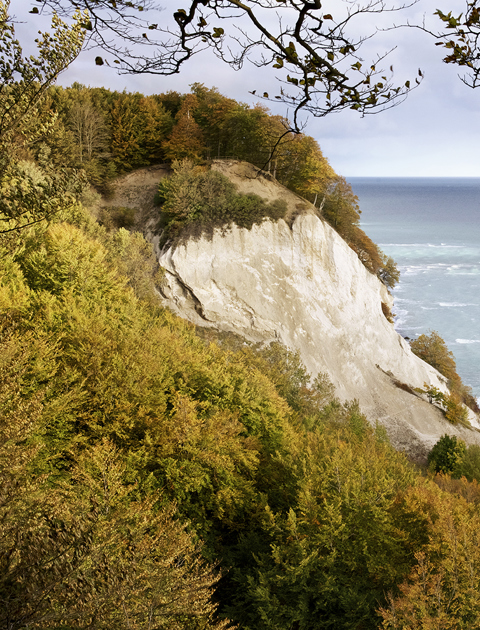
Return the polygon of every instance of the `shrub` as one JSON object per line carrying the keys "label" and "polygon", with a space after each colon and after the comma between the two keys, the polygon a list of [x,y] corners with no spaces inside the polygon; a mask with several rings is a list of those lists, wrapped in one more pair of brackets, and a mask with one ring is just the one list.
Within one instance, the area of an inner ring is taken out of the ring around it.
{"label": "shrub", "polygon": [[412,351],[423,360],[436,369],[447,378],[452,380],[456,374],[456,366],[453,354],[447,347],[445,342],[441,336],[435,331],[431,331],[430,335],[422,334],[417,339],[410,342]]}
{"label": "shrub", "polygon": [[400,273],[398,269],[397,265],[394,260],[390,257],[381,252],[381,256],[383,265],[378,271],[377,274],[380,280],[389,288],[393,289],[398,282],[400,278]]}
{"label": "shrub", "polygon": [[98,219],[100,224],[104,226],[108,230],[124,228],[132,228],[135,222],[135,209],[124,207],[115,207],[105,207],[100,210]]}
{"label": "shrub", "polygon": [[[448,348],[442,337],[435,331],[431,331],[429,335],[422,334],[416,340],[410,341],[411,348],[414,353],[427,363],[436,369],[444,376],[448,379],[448,386],[451,391],[453,396],[449,403],[452,409],[458,404],[463,403],[476,413],[480,411],[476,400],[473,395],[470,387],[465,385],[462,381],[456,370],[456,365],[453,353]],[[461,421],[459,415],[456,413],[457,421]]]}
{"label": "shrub", "polygon": [[227,227],[234,223],[240,227],[250,229],[255,224],[261,223],[266,218],[277,220],[285,216],[287,208],[285,201],[277,199],[270,204],[255,194],[239,194],[234,185],[222,174],[197,166],[187,159],[180,162],[174,162],[173,166],[174,172],[172,176],[161,181],[157,198],[162,205],[164,235],[165,241],[169,238],[196,236],[206,233],[211,236],[216,227]]}
{"label": "shrub", "polygon": [[386,303],[382,302],[381,304],[382,312],[385,317],[389,323],[394,323],[394,316],[391,311],[389,307]]}
{"label": "shrub", "polygon": [[465,452],[461,464],[461,468],[460,472],[468,481],[472,482],[473,480],[480,481],[480,446],[475,444],[468,446]]}
{"label": "shrub", "polygon": [[428,386],[425,382],[425,390],[420,390],[420,393],[427,394],[430,403],[435,403],[442,408],[443,411],[447,420],[453,424],[461,424],[464,426],[471,427],[468,417],[468,412],[459,395],[454,391],[446,395],[437,388],[436,387]]}
{"label": "shrub", "polygon": [[468,413],[466,407],[463,405],[459,395],[453,392],[445,397],[445,416],[447,420],[453,424],[460,424],[469,426]]}
{"label": "shrub", "polygon": [[456,437],[444,434],[433,447],[428,456],[428,464],[431,471],[438,473],[448,473],[456,476],[460,472],[462,462],[466,449],[465,443]]}

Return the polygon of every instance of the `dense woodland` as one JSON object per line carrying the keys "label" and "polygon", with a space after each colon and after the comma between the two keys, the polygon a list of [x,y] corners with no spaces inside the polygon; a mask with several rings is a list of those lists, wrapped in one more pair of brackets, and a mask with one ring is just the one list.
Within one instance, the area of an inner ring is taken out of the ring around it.
{"label": "dense woodland", "polygon": [[[7,630],[136,629],[201,630],[237,627],[246,630],[470,629],[480,626],[480,449],[444,436],[431,451],[428,470],[420,470],[391,447],[381,426],[370,426],[355,402],[340,403],[326,374],[311,379],[297,355],[276,343],[261,348],[234,337],[202,333],[159,306],[155,294],[163,278],[149,245],[140,234],[114,225],[100,225],[88,209],[98,193],[113,190],[115,175],[146,164],[190,158],[200,182],[207,176],[206,158],[231,155],[252,161],[310,200],[362,256],[357,203],[346,182],[334,174],[314,141],[306,136],[285,136],[272,156],[271,148],[283,132],[283,122],[261,107],[249,108],[198,85],[190,95],[166,94],[152,97],[73,86],[46,90],[42,101],[23,109],[14,84],[0,92],[3,115],[0,127],[0,628]],[[252,202],[223,187],[247,222],[261,219],[250,212]],[[380,275],[387,265],[374,263],[375,246],[368,244],[367,264]],[[437,340],[433,337],[416,351],[429,353]],[[168,186],[160,191],[162,204],[168,203]],[[449,354],[433,351],[436,362]]]}
{"label": "dense woodland", "polygon": [[368,269],[380,277],[391,288],[398,280],[398,272],[392,259],[385,256],[361,229],[358,201],[345,179],[334,172],[314,139],[307,135],[291,133],[288,121],[279,116],[273,116],[262,104],[252,107],[221,95],[215,88],[209,89],[200,84],[193,84],[191,94],[183,95],[172,91],[152,96],[144,96],[138,93],[113,92],[104,88],[90,88],[76,84],[69,88],[51,87],[43,104],[44,112],[56,115],[54,127],[30,144],[27,156],[54,173],[75,169],[83,174],[87,181],[103,194],[111,193],[115,177],[137,168],[164,162],[173,163],[188,159],[196,163],[208,164],[208,159],[228,157],[247,161],[269,172],[281,183],[315,205],[320,213],[351,246]]}

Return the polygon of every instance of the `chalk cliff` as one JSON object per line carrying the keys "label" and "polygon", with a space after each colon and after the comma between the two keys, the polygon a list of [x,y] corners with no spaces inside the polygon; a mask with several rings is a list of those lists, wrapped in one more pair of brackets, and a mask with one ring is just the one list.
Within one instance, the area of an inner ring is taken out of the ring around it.
{"label": "chalk cliff", "polygon": [[[310,373],[327,372],[335,386],[338,397],[345,400],[357,399],[368,418],[385,425],[394,446],[407,450],[415,459],[422,460],[435,441],[444,433],[457,434],[468,442],[477,441],[478,432],[450,425],[437,408],[404,387],[421,388],[427,383],[447,392],[445,378],[413,354],[407,342],[397,334],[382,312],[382,302],[392,308],[392,297],[377,277],[369,273],[343,239],[302,200],[267,176],[262,176],[252,167],[236,162],[221,161],[212,166],[233,180],[242,192],[254,192],[271,200],[280,197],[289,205],[290,221],[265,221],[249,230],[233,226],[224,234],[218,229],[211,239],[204,237],[160,250],[158,237],[152,237],[160,263],[167,271],[161,298],[174,312],[198,325],[237,333],[250,340],[267,342],[276,340],[299,352]],[[471,413],[471,423],[478,427],[476,417]]]}

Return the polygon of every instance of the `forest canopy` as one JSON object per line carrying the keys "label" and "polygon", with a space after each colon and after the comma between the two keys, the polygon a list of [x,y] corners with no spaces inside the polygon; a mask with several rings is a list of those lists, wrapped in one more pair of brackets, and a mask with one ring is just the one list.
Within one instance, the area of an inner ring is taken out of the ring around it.
{"label": "forest canopy", "polygon": [[[58,212],[49,223],[25,228],[18,239],[2,240],[0,284],[0,494],[0,621],[4,628],[147,628],[149,623],[164,629],[203,630],[237,626],[252,630],[384,628],[396,628],[396,614],[413,619],[418,629],[435,620],[440,611],[448,623],[479,624],[480,611],[470,595],[480,588],[478,454],[461,451],[461,465],[473,481],[423,477],[403,455],[391,448],[383,428],[370,426],[356,403],[340,404],[326,374],[312,381],[298,355],[277,343],[263,348],[233,337],[200,336],[194,327],[160,308],[154,299],[156,262],[147,243],[140,268],[136,267],[142,235],[102,227],[78,204]],[[436,590],[424,588],[425,569]],[[461,570],[460,577],[451,570],[453,561]]]}

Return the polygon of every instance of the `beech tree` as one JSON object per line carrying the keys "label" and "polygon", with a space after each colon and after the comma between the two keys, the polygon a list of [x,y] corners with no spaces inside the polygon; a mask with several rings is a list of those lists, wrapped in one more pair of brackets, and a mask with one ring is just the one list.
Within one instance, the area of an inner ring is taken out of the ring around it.
{"label": "beech tree", "polygon": [[[40,38],[36,40],[39,55],[25,58],[19,41],[15,37],[15,31],[9,16],[10,0],[0,0],[0,112],[0,144],[3,164],[13,145],[19,145],[18,136],[23,137],[27,143],[46,132],[51,122],[48,116],[39,117],[39,112],[36,108],[48,89],[78,55],[82,49],[85,32],[82,23],[86,16],[77,10],[73,13],[74,24],[69,26],[60,20],[56,14],[52,19],[53,36],[49,33],[40,33]],[[15,136],[18,142],[11,142]]]}
{"label": "beech tree", "polygon": [[441,336],[435,331],[431,331],[429,335],[422,334],[417,339],[410,342],[411,347],[413,352],[423,360],[431,365],[448,379],[448,386],[451,392],[448,396],[444,397],[441,403],[444,407],[447,419],[454,423],[466,421],[465,411],[462,406],[462,402],[475,412],[478,413],[479,409],[476,399],[472,393],[471,387],[463,383],[456,370],[456,364],[453,353],[449,350]]}
{"label": "beech tree", "polygon": [[400,587],[400,594],[390,594],[388,606],[380,608],[379,612],[383,619],[382,628],[386,630],[419,630],[477,628],[480,622],[480,605],[479,588],[480,584],[479,521],[477,508],[462,498],[441,491],[430,481],[421,487],[408,489],[405,498],[406,508],[423,515],[428,528],[428,539],[423,548],[415,551],[416,564],[408,578]]}
{"label": "beech tree", "polygon": [[164,149],[166,157],[171,160],[188,158],[193,159],[197,159],[201,157],[205,147],[202,131],[194,118],[194,113],[198,106],[198,102],[197,97],[193,94],[188,94],[183,102],[181,107],[176,116],[176,124],[171,134],[169,139],[164,145]]}
{"label": "beech tree", "polygon": [[101,116],[88,100],[76,102],[70,112],[70,126],[75,138],[78,160],[81,164],[91,161],[96,155],[104,153],[107,146],[108,136],[104,121]]}
{"label": "beech tree", "polygon": [[415,340],[410,343],[413,352],[423,360],[431,365],[447,378],[454,381],[456,374],[456,365],[453,353],[448,348],[442,337],[435,331],[431,331],[430,335],[422,334]]}
{"label": "beech tree", "polygon": [[[26,186],[19,185],[22,179],[22,165],[18,162],[33,143],[38,141],[51,130],[55,117],[52,113],[38,108],[48,88],[54,83],[58,76],[79,54],[83,45],[85,31],[81,25],[82,15],[76,10],[74,14],[74,24],[70,27],[54,15],[52,19],[53,35],[44,32],[37,41],[38,56],[24,57],[20,43],[15,38],[15,32],[8,13],[10,1],[0,0],[0,212],[0,234],[14,232],[43,220],[58,209],[57,198],[66,195],[65,186],[57,186],[62,178],[58,173],[49,178],[29,177]],[[40,198],[38,205],[34,199],[38,194]],[[48,195],[44,194],[49,187]]]}

